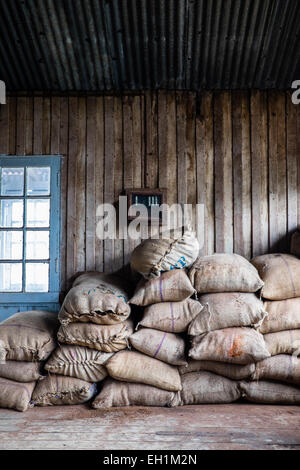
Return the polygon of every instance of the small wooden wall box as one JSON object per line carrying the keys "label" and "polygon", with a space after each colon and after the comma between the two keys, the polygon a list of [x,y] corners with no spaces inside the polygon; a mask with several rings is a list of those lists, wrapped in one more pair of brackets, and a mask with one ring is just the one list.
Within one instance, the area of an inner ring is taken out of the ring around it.
{"label": "small wooden wall box", "polygon": [[[124,190],[127,197],[128,210],[131,205],[137,204],[143,204],[147,207],[148,211],[148,220],[157,220],[157,218],[151,217],[151,206],[156,205],[167,204],[167,188],[161,188],[151,189],[147,188],[131,189]],[[132,220],[136,218],[136,216],[132,216],[128,215],[128,220]],[[161,220],[161,212],[159,218]]]}

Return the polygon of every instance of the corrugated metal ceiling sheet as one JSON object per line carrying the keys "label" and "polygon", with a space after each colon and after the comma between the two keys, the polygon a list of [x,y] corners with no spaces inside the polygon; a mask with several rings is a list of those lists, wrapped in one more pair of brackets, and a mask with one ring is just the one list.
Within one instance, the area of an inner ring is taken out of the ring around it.
{"label": "corrugated metal ceiling sheet", "polygon": [[155,89],[160,88],[175,89],[199,89],[289,88],[293,80],[300,79],[300,50],[299,46],[300,8],[298,0],[2,0],[0,6],[0,78],[5,81],[9,90],[95,91]]}

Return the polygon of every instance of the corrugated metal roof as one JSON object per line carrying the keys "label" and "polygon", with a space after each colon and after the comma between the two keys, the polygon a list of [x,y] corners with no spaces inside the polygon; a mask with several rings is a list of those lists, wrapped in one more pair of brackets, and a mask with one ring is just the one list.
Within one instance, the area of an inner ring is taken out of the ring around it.
{"label": "corrugated metal roof", "polygon": [[299,46],[300,8],[298,0],[2,0],[0,6],[0,79],[5,80],[8,90],[94,91],[123,90],[138,90],[148,88],[189,89],[198,90],[202,89],[289,88],[293,80],[300,79],[300,50]]}

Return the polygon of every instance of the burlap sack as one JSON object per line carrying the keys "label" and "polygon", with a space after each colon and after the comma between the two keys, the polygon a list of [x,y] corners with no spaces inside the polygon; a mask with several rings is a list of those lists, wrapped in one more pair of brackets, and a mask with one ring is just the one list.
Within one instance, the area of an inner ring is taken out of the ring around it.
{"label": "burlap sack", "polygon": [[84,403],[93,397],[97,393],[96,385],[76,378],[73,378],[60,375],[49,375],[43,380],[37,383],[32,396],[32,401],[35,406],[66,405],[74,405]]}
{"label": "burlap sack", "polygon": [[199,300],[203,307],[203,311],[190,323],[187,334],[195,336],[209,331],[214,330],[232,327],[249,326],[259,327],[265,316],[267,315],[263,307],[263,303],[254,293],[217,293],[202,295]]}
{"label": "burlap sack", "polygon": [[201,311],[203,307],[200,302],[192,299],[187,299],[180,302],[162,302],[151,305],[145,308],[142,320],[138,323],[138,327],[141,326],[155,329],[167,332],[178,333],[186,331],[190,323]]}
{"label": "burlap sack", "polygon": [[236,401],[240,398],[240,393],[238,383],[209,372],[191,372],[182,376],[182,390],[176,393],[176,395],[171,404],[172,407],[186,405],[229,403]]}
{"label": "burlap sack", "polygon": [[195,291],[189,280],[188,276],[184,270],[172,270],[164,273],[158,278],[147,281],[143,280],[139,283],[132,298],[130,299],[130,303],[141,306],[147,306],[151,304],[173,301],[171,302],[183,301],[193,295]]}
{"label": "burlap sack", "polygon": [[297,232],[294,232],[291,238],[290,249],[290,253],[295,256],[300,257],[300,231],[295,231]]}
{"label": "burlap sack", "polygon": [[248,364],[257,362],[270,356],[265,344],[263,335],[252,328],[243,327],[239,328],[229,328],[217,330],[198,336],[193,336],[192,341],[191,348],[189,352],[190,357],[197,360],[207,360],[240,364]]}
{"label": "burlap sack", "polygon": [[26,383],[35,381],[43,379],[44,377],[41,372],[43,364],[44,363],[38,362],[6,361],[6,364],[0,364],[0,377],[6,378],[17,382]]}
{"label": "burlap sack", "polygon": [[300,404],[300,388],[293,386],[270,381],[265,381],[249,382],[243,381],[239,383],[239,387],[241,391],[242,397],[251,402],[257,403],[274,404]]}
{"label": "burlap sack", "polygon": [[179,373],[177,368],[167,364],[157,359],[155,359],[141,353],[133,351],[121,351],[113,356],[106,364],[106,367],[110,376],[114,379],[127,382],[142,383],[170,391],[177,391],[181,389],[181,382]]}
{"label": "burlap sack", "polygon": [[122,278],[109,274],[94,272],[87,272],[76,278],[71,289],[65,298],[59,314],[59,319],[62,325],[66,325],[71,322],[92,322],[98,324],[115,324],[126,320],[130,314],[130,307],[128,304],[128,287]]}
{"label": "burlap sack", "polygon": [[264,338],[266,346],[271,356],[274,356],[280,354],[289,354],[300,355],[300,329],[295,330],[289,330],[272,333],[265,334]]}
{"label": "burlap sack", "polygon": [[280,301],[268,301],[264,302],[264,308],[268,314],[263,321],[260,327],[259,326],[259,331],[264,334],[274,332],[296,329],[300,328],[300,298],[293,298],[289,299]]}
{"label": "burlap sack", "polygon": [[186,231],[183,235],[178,238],[171,238],[149,239],[145,240],[133,250],[130,261],[132,269],[140,273],[145,279],[149,279],[159,277],[161,272],[176,269],[181,269],[189,266],[194,262],[198,255],[199,251],[199,243],[194,233],[190,231]]}
{"label": "burlap sack", "polygon": [[263,297],[270,300],[283,300],[300,296],[300,261],[297,257],[287,254],[268,254],[266,255],[258,256],[252,260],[253,265],[256,267],[264,283],[264,285],[261,292]]}
{"label": "burlap sack", "polygon": [[213,361],[204,361],[190,360],[186,366],[179,367],[179,371],[180,375],[185,375],[186,373],[193,372],[208,371],[228,378],[234,380],[240,380],[245,379],[251,376],[255,371],[255,364],[249,364],[243,365],[235,364],[231,364]]}
{"label": "burlap sack", "polygon": [[148,385],[143,384],[122,382],[107,378],[104,382],[101,391],[96,397],[92,404],[92,408],[105,408],[129,406],[152,406],[161,407],[170,405],[176,393]]}
{"label": "burlap sack", "polygon": [[133,332],[133,324],[131,320],[127,320],[124,322],[112,325],[101,325],[90,323],[71,323],[66,326],[61,325],[57,335],[58,340],[60,343],[73,344],[81,346],[85,346],[92,349],[109,353],[118,351],[126,348],[128,344],[128,338]]}
{"label": "burlap sack", "polygon": [[252,380],[273,380],[290,383],[300,386],[300,358],[290,355],[281,354],[263,360],[255,364],[255,371],[252,376]]}
{"label": "burlap sack", "polygon": [[185,342],[183,338],[178,335],[148,328],[143,328],[130,336],[129,341],[135,349],[147,355],[172,365],[185,365],[187,364],[185,356]]}
{"label": "burlap sack", "polygon": [[36,382],[32,382],[22,383],[0,377],[0,408],[7,408],[14,409],[18,411],[25,411],[33,406],[31,402],[32,395]]}
{"label": "burlap sack", "polygon": [[90,382],[98,382],[102,380],[108,375],[104,364],[112,357],[113,353],[107,353],[80,346],[76,346],[60,345],[52,354],[45,365],[45,369],[54,374],[58,374],[76,378]]}
{"label": "burlap sack", "polygon": [[227,254],[216,254],[197,258],[195,262],[189,270],[189,277],[193,285],[198,293],[235,292],[255,292],[263,286],[263,283],[259,276],[257,270],[246,259],[239,255],[235,254]]}
{"label": "burlap sack", "polygon": [[6,360],[29,361],[39,361],[47,359],[56,346],[56,334],[59,324],[57,317],[57,313],[53,312],[36,310],[32,311],[20,312],[13,315],[0,323],[0,363],[4,363]]}

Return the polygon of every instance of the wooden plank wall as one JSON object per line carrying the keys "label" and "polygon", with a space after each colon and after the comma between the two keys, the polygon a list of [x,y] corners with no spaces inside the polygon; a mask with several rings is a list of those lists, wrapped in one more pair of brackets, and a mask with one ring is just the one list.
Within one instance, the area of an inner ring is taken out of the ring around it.
{"label": "wooden plank wall", "polygon": [[189,92],[149,92],[134,95],[112,96],[9,96],[7,105],[0,106],[0,154],[22,155],[39,154],[60,154],[64,155],[62,169],[62,290],[74,272],[86,270],[113,271],[127,262],[136,241],[101,241],[95,235],[97,205],[103,202],[116,202],[120,193],[129,187],[168,187],[168,203],[205,203],[204,245],[201,249],[202,254],[233,251],[249,258],[270,251],[286,251],[288,247],[288,236],[300,223],[300,106],[292,105],[289,93],[270,91],[205,92],[199,95]]}

